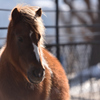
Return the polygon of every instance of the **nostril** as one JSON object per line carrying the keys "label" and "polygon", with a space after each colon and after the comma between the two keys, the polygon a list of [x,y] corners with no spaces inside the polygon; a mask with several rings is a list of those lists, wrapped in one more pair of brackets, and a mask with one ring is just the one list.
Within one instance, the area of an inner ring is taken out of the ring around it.
{"label": "nostril", "polygon": [[33,70],[32,72],[33,76],[38,77],[36,70]]}
{"label": "nostril", "polygon": [[43,69],[43,73],[45,71],[44,67]]}
{"label": "nostril", "polygon": [[34,76],[35,77],[39,78],[43,77],[44,73],[44,69],[43,71],[35,70],[33,70],[32,73]]}
{"label": "nostril", "polygon": [[39,73],[38,76],[39,78],[43,76],[43,72],[41,73]]}

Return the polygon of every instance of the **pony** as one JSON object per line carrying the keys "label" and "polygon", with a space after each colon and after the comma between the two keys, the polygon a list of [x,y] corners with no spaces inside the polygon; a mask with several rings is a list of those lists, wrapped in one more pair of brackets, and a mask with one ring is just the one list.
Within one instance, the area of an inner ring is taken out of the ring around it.
{"label": "pony", "polygon": [[25,5],[17,5],[11,12],[10,20],[8,28],[6,44],[5,45],[1,50],[0,55],[0,100],[69,100],[69,87],[68,80],[67,78],[64,70],[57,58],[52,55],[49,51],[45,49],[44,42],[45,28],[41,17],[42,15],[42,9],[38,7],[36,7]]}

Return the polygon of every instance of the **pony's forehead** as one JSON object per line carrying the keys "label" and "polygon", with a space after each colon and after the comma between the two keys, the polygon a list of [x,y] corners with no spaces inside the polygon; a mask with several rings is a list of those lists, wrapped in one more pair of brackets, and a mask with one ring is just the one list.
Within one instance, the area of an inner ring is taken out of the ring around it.
{"label": "pony's forehead", "polygon": [[14,31],[16,35],[26,37],[30,37],[31,39],[36,38],[36,36],[40,33],[38,32],[37,34],[36,28],[34,31],[34,29],[30,27],[31,26],[26,23],[22,22],[21,22],[19,23],[15,26],[15,27]]}
{"label": "pony's forehead", "polygon": [[[44,41],[43,37],[44,39],[45,28],[42,21],[41,17],[36,16],[35,18],[35,14],[39,7],[32,7],[34,6],[30,7],[30,6],[16,5],[18,6],[14,7],[18,9],[18,12],[20,12],[22,16],[21,15],[22,19],[19,21],[22,23],[26,23],[27,25],[26,25],[25,26],[24,28],[24,25],[23,24],[23,29],[21,30],[22,29],[19,30],[21,34],[21,31],[25,32],[25,33],[29,35],[30,34],[30,30],[34,32],[33,33],[37,34],[37,33],[41,35],[40,45],[43,46]],[[13,22],[12,17],[11,18],[10,23],[12,23],[12,24],[9,24],[9,28],[10,30],[15,28],[11,28],[13,27]],[[26,26],[28,25],[29,27],[29,29],[25,28]],[[27,29],[28,31],[29,32],[24,31]],[[11,14],[12,14],[14,9],[13,9]],[[18,23],[21,25],[19,22]],[[24,34],[23,32],[22,34]],[[15,27],[16,29],[16,26]],[[16,30],[17,32],[17,29]]]}

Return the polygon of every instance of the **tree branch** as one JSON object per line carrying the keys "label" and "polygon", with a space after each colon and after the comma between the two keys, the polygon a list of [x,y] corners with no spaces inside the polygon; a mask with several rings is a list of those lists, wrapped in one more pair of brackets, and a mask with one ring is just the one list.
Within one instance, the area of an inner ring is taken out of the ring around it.
{"label": "tree branch", "polygon": [[[91,10],[91,7],[90,0],[84,0],[85,4],[86,3],[88,10]],[[92,23],[95,23],[95,20],[93,16],[93,13],[89,12],[87,13],[91,19]]]}
{"label": "tree branch", "polygon": [[[74,12],[73,11],[73,15],[77,17],[78,18],[80,22],[88,24],[87,23],[87,21],[80,16],[78,15],[80,14],[78,14]],[[93,17],[94,16],[90,14],[92,13],[87,13],[89,16],[93,24],[95,21]],[[74,9],[74,7],[66,0],[63,1],[72,9]],[[88,9],[91,9],[90,5],[90,1],[89,0],[85,0],[86,3],[88,7]],[[92,28],[88,28],[92,31],[94,30]]]}

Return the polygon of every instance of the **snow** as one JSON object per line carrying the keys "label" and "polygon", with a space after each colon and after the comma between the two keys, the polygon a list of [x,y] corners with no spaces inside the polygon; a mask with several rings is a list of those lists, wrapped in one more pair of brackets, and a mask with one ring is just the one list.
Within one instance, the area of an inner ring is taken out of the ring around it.
{"label": "snow", "polygon": [[77,74],[77,77],[81,75],[81,76],[85,77],[89,76],[94,77],[100,77],[100,63],[99,63],[95,66],[93,66],[89,68],[87,68],[83,70]]}
{"label": "snow", "polygon": [[70,94],[75,97],[82,96],[80,97],[85,97],[86,98],[92,96],[90,97],[94,98],[93,95],[94,93],[94,95],[98,95],[98,99],[100,96],[99,97],[100,89],[100,63],[98,63],[98,64],[89,68],[87,68],[78,73],[71,79],[70,78],[71,83],[70,84],[71,88],[70,86]]}

